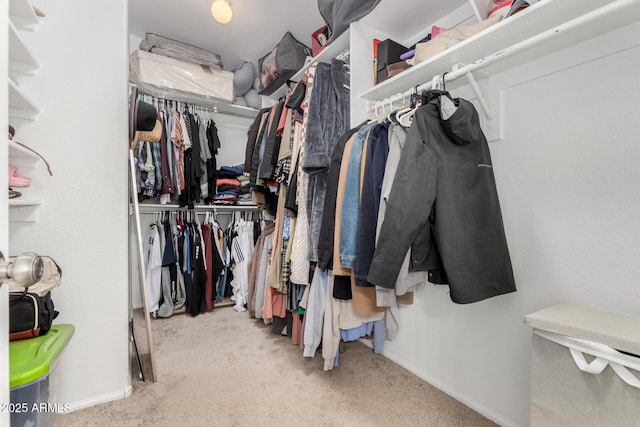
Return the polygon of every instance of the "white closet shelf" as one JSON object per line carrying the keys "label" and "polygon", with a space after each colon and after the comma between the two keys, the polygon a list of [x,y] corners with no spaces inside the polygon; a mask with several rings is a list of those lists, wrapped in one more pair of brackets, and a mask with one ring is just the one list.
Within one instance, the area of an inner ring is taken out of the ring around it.
{"label": "white closet shelf", "polygon": [[18,119],[33,120],[40,111],[39,107],[25,95],[17,85],[10,79],[8,81],[9,117]]}
{"label": "white closet shelf", "polygon": [[13,23],[17,26],[30,29],[39,23],[39,19],[32,5],[30,0],[9,0],[9,15]]}
{"label": "white closet shelf", "polygon": [[23,75],[33,75],[39,65],[34,56],[21,39],[17,30],[13,24],[9,21],[9,72],[12,77],[15,77]]}
{"label": "white closet shelf", "polygon": [[39,208],[42,203],[40,200],[30,199],[20,197],[12,199],[9,199],[8,203],[9,207],[9,222],[36,222],[38,219]]}
{"label": "white closet shelf", "polygon": [[215,105],[215,108],[219,114],[225,114],[229,115],[242,117],[253,118],[258,114],[259,110],[248,107],[232,104],[224,104],[220,103]]}
{"label": "white closet shelf", "polygon": [[431,25],[468,3],[468,0],[449,0],[445,1],[437,0],[382,0],[371,13],[361,19],[359,22],[369,27],[382,30],[397,42],[403,43],[421,32],[423,36],[430,32]]}
{"label": "white closet shelf", "polygon": [[239,117],[254,118],[258,115],[259,110],[253,108],[232,104],[228,101],[215,99],[210,97],[199,95],[195,93],[178,92],[172,93],[170,97],[167,97],[163,88],[148,84],[142,83],[140,84],[130,83],[130,87],[138,87],[140,94],[150,96],[159,99],[164,99],[186,103],[204,107],[214,110],[214,113],[223,114]]}
{"label": "white closet shelf", "polygon": [[[42,202],[40,200],[32,199],[27,199],[20,197],[12,199],[9,199],[9,208],[23,207],[36,206],[40,206]],[[16,191],[20,191],[20,189],[16,187]]]}
{"label": "white closet shelf", "polygon": [[41,159],[30,150],[26,149],[18,144],[11,140],[8,140],[8,144],[9,152],[8,150],[9,157],[12,163],[16,164],[16,166],[21,165],[33,165]]}
{"label": "white closet shelf", "polygon": [[[509,47],[548,31],[555,31],[556,27],[587,14],[598,14],[603,13],[601,18],[589,21],[575,27],[569,31],[559,31],[555,38],[546,40],[535,46],[512,55],[505,55],[508,59],[493,62],[482,70],[491,73],[500,72],[575,44],[637,21],[640,16],[640,0],[545,0],[536,4],[433,57],[383,82],[360,94],[361,99],[372,101],[379,101],[431,80],[436,75],[452,71],[452,66],[457,63],[468,64],[494,54],[501,54]],[[453,88],[448,84],[447,89]]]}
{"label": "white closet shelf", "polygon": [[[314,63],[324,63],[329,62],[339,54],[349,48],[349,40],[350,42],[349,30],[347,30],[330,44],[326,46],[323,50],[310,61],[309,61],[299,70],[292,76],[290,80],[295,81],[299,81],[303,76],[306,70]],[[288,87],[285,83],[283,85],[271,94],[269,98],[276,101],[287,94]]]}

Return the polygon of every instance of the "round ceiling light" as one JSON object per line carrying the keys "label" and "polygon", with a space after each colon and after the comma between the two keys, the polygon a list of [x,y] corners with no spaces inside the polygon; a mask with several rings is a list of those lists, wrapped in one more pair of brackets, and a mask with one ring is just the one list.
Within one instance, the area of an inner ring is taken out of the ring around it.
{"label": "round ceiling light", "polygon": [[214,0],[211,6],[211,12],[214,19],[218,22],[222,24],[226,24],[230,22],[232,18],[232,10],[230,5],[227,0]]}

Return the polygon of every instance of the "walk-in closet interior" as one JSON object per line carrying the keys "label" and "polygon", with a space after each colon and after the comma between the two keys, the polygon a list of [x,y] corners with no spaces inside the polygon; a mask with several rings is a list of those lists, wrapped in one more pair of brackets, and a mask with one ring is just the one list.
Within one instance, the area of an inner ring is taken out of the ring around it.
{"label": "walk-in closet interior", "polygon": [[[318,372],[331,378],[341,375],[341,364],[355,355],[344,343],[364,343],[376,357],[394,362],[498,425],[634,425],[640,417],[640,286],[640,143],[640,0],[375,0],[344,2],[327,0],[103,1],[10,0],[0,15],[8,24],[1,70],[9,85],[0,94],[0,121],[12,129],[1,167],[10,189],[0,208],[0,250],[5,257],[30,252],[53,257],[63,271],[61,285],[51,292],[58,315],[53,324],[72,324],[75,329],[60,358],[60,369],[49,387],[58,412],[72,412],[131,397],[136,381],[161,384],[168,378],[157,362],[156,344],[168,336],[153,334],[154,324],[202,318],[226,309],[242,323],[280,336],[305,359],[318,360]],[[3,344],[0,348],[0,425],[10,425],[13,399],[13,350]],[[0,286],[0,324],[9,325],[9,288]],[[398,425],[423,425],[420,419],[398,419]],[[0,340],[9,344],[9,327],[0,327]],[[11,268],[1,267],[2,278],[11,277]],[[21,175],[31,177],[27,185],[18,184]]]}

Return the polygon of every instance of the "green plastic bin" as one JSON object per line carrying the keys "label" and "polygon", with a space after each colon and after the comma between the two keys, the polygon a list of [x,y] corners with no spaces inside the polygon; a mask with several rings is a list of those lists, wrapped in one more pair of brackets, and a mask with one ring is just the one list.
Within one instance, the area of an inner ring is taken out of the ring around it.
{"label": "green plastic bin", "polygon": [[[76,330],[72,324],[59,324],[51,327],[47,334],[34,338],[10,342],[10,379],[11,427],[34,426],[47,426],[51,424],[53,413],[66,409],[60,402],[50,402],[50,394],[51,378],[56,371],[61,354]],[[52,382],[59,382],[58,378]]]}

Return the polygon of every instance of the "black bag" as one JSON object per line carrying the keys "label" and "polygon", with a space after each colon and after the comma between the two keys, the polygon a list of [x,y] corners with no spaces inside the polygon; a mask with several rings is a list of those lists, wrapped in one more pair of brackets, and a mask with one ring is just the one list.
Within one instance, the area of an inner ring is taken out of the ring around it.
{"label": "black bag", "polygon": [[342,1],[340,0],[318,0],[318,7],[320,13],[327,25],[329,33],[329,37],[327,44],[331,43],[347,29],[352,22],[357,21],[367,15],[379,4],[381,0]]}
{"label": "black bag", "polygon": [[46,334],[49,330],[54,320],[59,314],[54,308],[54,304],[51,298],[50,291],[43,296],[25,290],[22,292],[10,292],[9,297],[9,319],[10,341],[32,338]]}
{"label": "black bag", "polygon": [[290,32],[286,32],[280,42],[275,46],[273,50],[261,58],[258,62],[258,66],[260,74],[260,95],[270,95],[298,71],[304,64],[306,57],[311,55],[311,49],[297,40]]}

